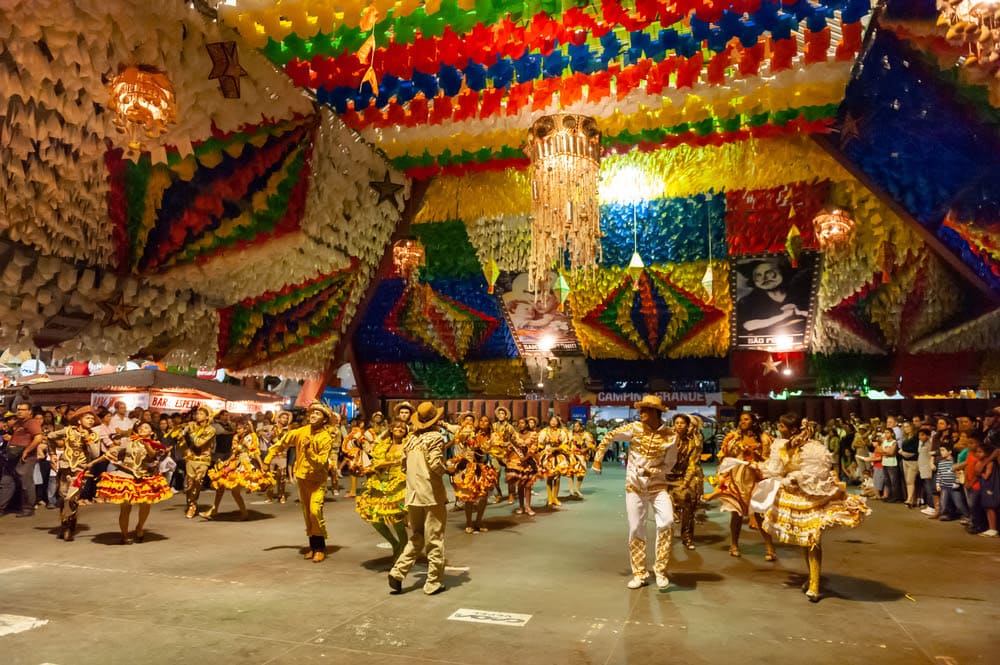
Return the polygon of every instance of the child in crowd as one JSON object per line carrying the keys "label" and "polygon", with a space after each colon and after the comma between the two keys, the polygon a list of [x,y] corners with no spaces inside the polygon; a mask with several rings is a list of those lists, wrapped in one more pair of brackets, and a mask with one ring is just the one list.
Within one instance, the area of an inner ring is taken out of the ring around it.
{"label": "child in crowd", "polygon": [[956,512],[966,522],[969,517],[969,512],[965,500],[964,489],[957,479],[953,469],[955,463],[950,446],[944,445],[938,449],[937,476],[936,488],[940,497],[940,521],[949,521],[957,519]]}

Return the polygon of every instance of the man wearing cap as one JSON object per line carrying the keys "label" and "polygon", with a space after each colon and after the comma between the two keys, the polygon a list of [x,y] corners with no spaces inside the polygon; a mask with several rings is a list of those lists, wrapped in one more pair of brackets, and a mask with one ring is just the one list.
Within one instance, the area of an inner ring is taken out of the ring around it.
{"label": "man wearing cap", "polygon": [[98,423],[96,413],[91,406],[83,406],[68,415],[69,426],[50,433],[47,437],[53,441],[63,440],[63,453],[58,462],[57,479],[59,496],[62,502],[60,514],[61,520],[60,538],[68,542],[73,540],[76,528],[79,502],[81,490],[92,466],[100,457],[101,441],[99,435],[91,429]]}
{"label": "man wearing cap", "polygon": [[657,530],[654,571],[657,585],[661,590],[668,587],[667,567],[669,562],[674,516],[667,483],[667,470],[673,468],[676,460],[675,440],[661,416],[667,409],[656,395],[646,395],[632,406],[639,411],[639,421],[615,428],[605,435],[597,449],[592,468],[599,475],[602,471],[602,460],[609,445],[613,442],[629,441],[629,446],[626,473],[626,508],[629,527],[628,547],[632,576],[627,585],[629,589],[638,589],[647,583],[648,572],[646,566],[646,518],[651,506],[653,511]]}
{"label": "man wearing cap", "polygon": [[444,410],[429,402],[422,402],[411,418],[411,435],[404,445],[403,465],[406,477],[405,503],[407,507],[411,534],[406,546],[388,575],[388,583],[393,594],[402,591],[402,582],[426,546],[428,565],[427,575],[423,588],[425,594],[431,595],[444,591],[443,578],[445,564],[444,545],[444,530],[447,518],[446,504],[447,500],[443,479],[446,470],[444,456],[444,439],[438,423]]}
{"label": "man wearing cap", "polygon": [[303,558],[318,563],[325,559],[326,539],[327,534],[323,510],[326,480],[328,476],[332,453],[335,464],[337,444],[336,435],[331,429],[339,426],[339,419],[327,405],[317,401],[312,403],[307,409],[307,425],[292,430],[268,450],[263,464],[269,465],[276,455],[284,454],[286,449],[295,446],[293,473],[297,483],[298,492],[310,548]]}
{"label": "man wearing cap", "polygon": [[211,465],[216,439],[216,430],[212,423],[213,413],[208,406],[202,405],[196,408],[194,422],[185,426],[180,441],[181,446],[187,448],[185,455],[185,491],[187,507],[185,517],[191,520],[198,512],[198,501],[205,477]]}

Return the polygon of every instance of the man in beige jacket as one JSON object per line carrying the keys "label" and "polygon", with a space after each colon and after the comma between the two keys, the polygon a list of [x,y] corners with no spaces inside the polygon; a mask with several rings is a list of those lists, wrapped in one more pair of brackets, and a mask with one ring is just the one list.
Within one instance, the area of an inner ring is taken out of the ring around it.
{"label": "man in beige jacket", "polygon": [[411,534],[405,548],[388,575],[388,581],[392,594],[401,593],[402,582],[426,545],[428,564],[428,572],[423,588],[425,594],[431,595],[444,591],[443,578],[445,565],[444,544],[444,532],[447,516],[446,506],[447,498],[442,477],[446,470],[444,459],[444,439],[437,424],[444,410],[424,401],[411,417],[411,435],[404,446],[403,465],[406,477],[405,502],[408,508]]}

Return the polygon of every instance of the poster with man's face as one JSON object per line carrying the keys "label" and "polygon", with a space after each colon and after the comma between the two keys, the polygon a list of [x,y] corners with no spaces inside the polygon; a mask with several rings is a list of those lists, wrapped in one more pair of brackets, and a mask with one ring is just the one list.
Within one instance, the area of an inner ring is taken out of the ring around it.
{"label": "poster with man's face", "polygon": [[820,255],[815,252],[801,252],[794,267],[787,254],[758,254],[734,258],[732,270],[735,308],[734,325],[734,347],[738,349],[761,349],[777,351],[803,350],[809,345],[815,292]]}
{"label": "poster with man's face", "polygon": [[[504,279],[498,280],[496,287],[508,316],[512,331],[525,354],[546,354],[553,351],[573,353],[579,352],[579,345],[568,312],[559,312],[559,301],[549,288],[536,299],[535,294],[529,290],[528,273],[510,274],[503,275]],[[552,345],[548,352],[542,348],[547,345]]]}

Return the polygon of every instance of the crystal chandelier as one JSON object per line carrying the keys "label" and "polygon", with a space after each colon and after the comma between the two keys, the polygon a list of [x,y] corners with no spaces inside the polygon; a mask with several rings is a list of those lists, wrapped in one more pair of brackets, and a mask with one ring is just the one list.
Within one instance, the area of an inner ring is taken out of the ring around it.
{"label": "crystal chandelier", "polygon": [[393,262],[398,273],[409,282],[413,282],[420,267],[425,266],[425,248],[417,239],[407,238],[397,241],[393,246]]}
{"label": "crystal chandelier", "polygon": [[109,85],[109,108],[112,112],[112,119],[118,131],[127,135],[130,141],[129,148],[136,151],[141,149],[141,137],[157,138],[167,130],[167,125],[176,121],[176,98],[171,82],[166,74],[149,65],[121,65],[117,75],[113,77]]}
{"label": "crystal chandelier", "polygon": [[938,26],[948,26],[946,40],[959,45],[966,45],[969,51],[964,64],[969,67],[977,66],[989,73],[996,73],[1000,79],[1000,0],[938,0],[939,15]]}
{"label": "crystal chandelier", "polygon": [[815,237],[821,249],[831,249],[849,240],[852,234],[856,224],[848,211],[835,207],[823,208],[813,219]]}
{"label": "crystal chandelier", "polygon": [[601,135],[594,118],[570,114],[558,114],[540,117],[531,127],[526,152],[531,160],[532,222],[532,244],[529,259],[529,283],[536,294],[541,292],[552,268],[563,265],[564,256],[568,254],[571,270],[594,267],[600,259],[600,220],[598,200],[598,180],[601,151]]}

